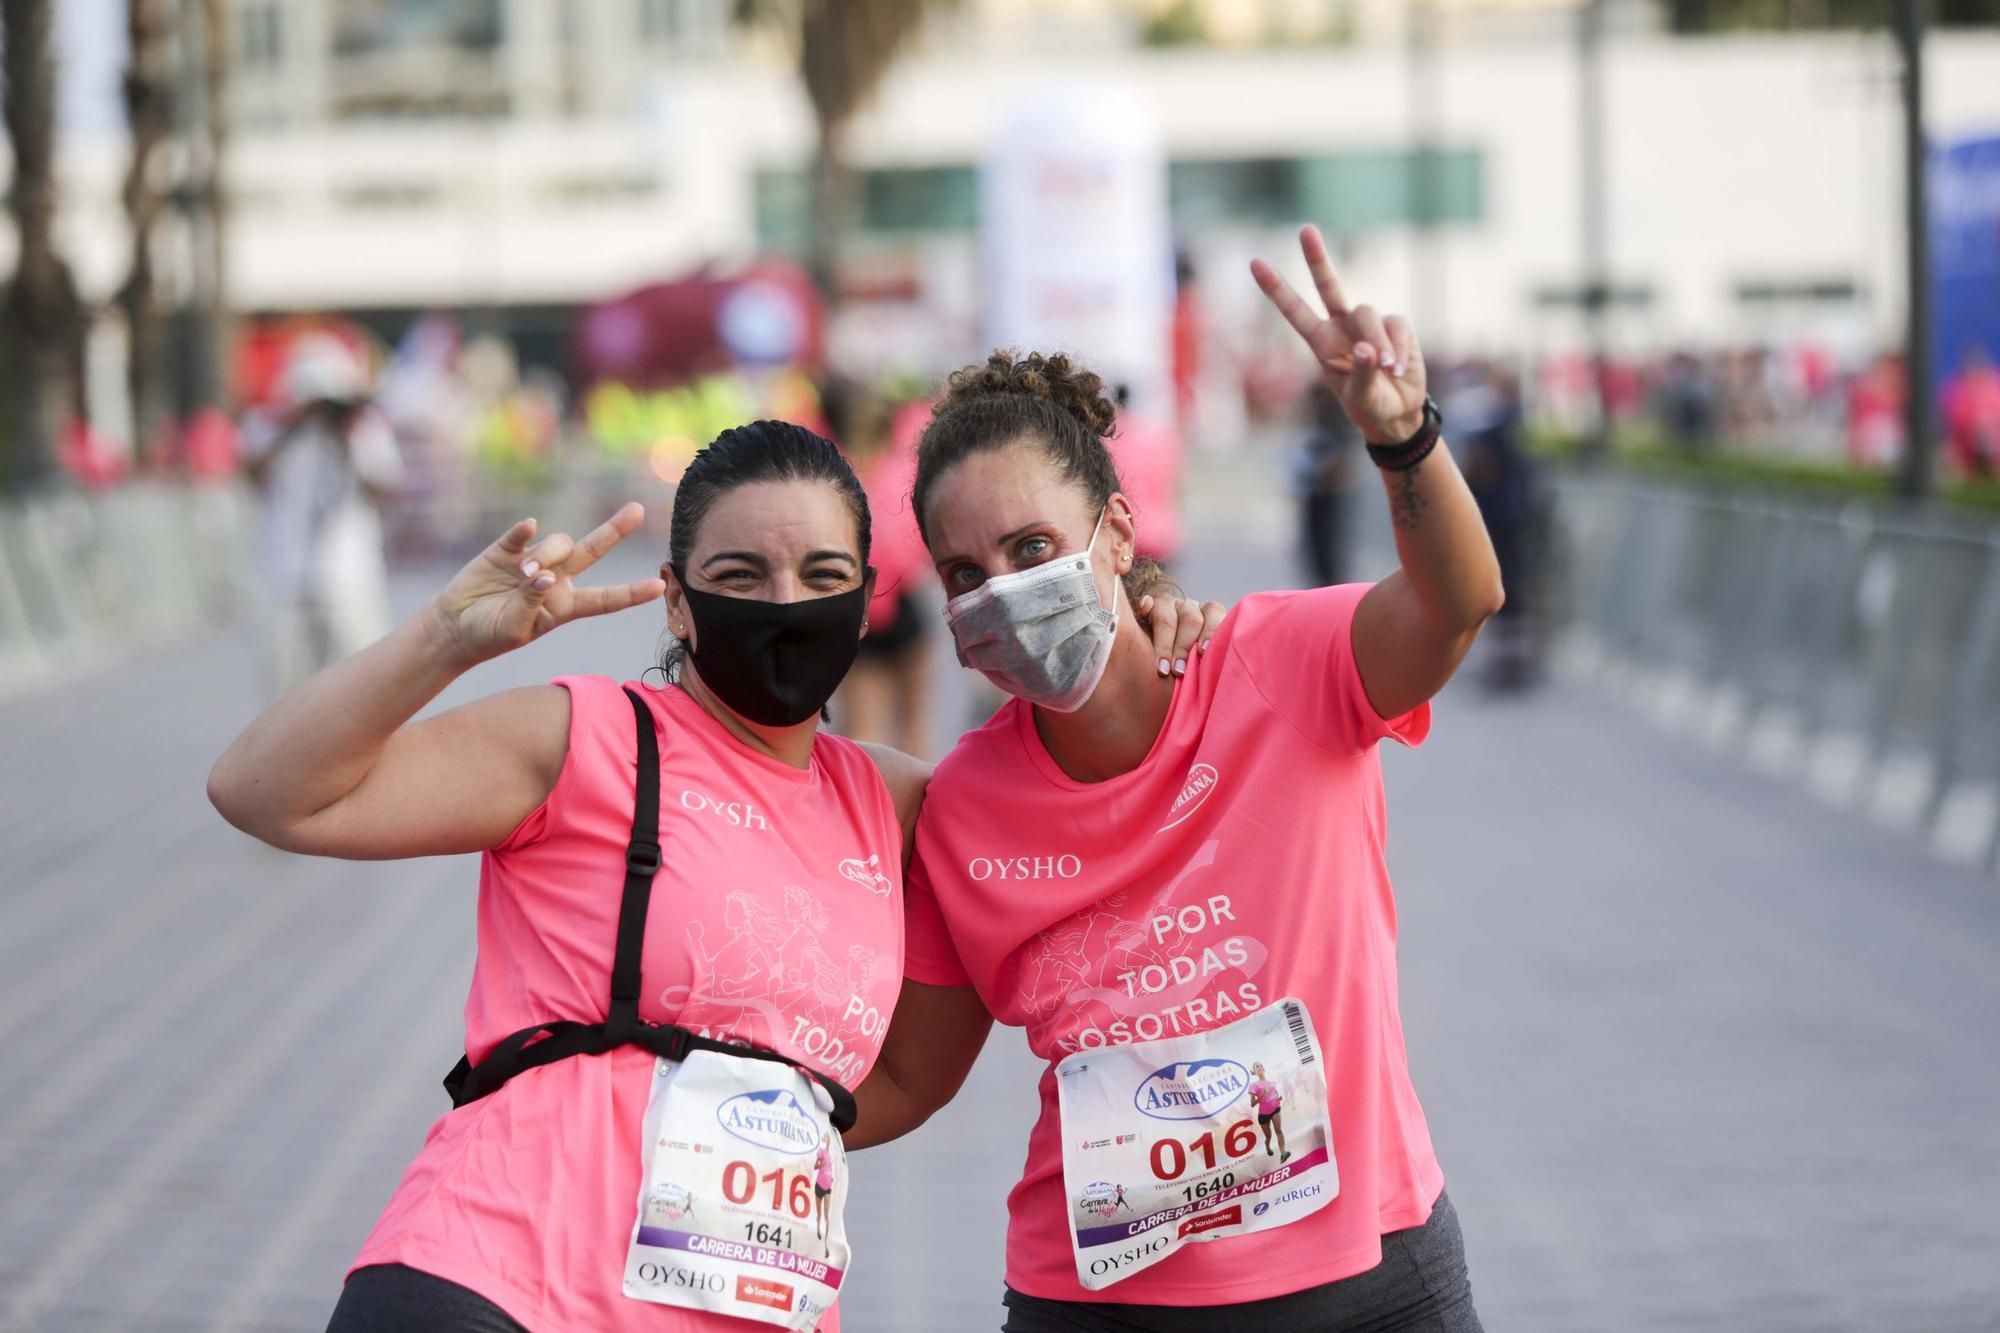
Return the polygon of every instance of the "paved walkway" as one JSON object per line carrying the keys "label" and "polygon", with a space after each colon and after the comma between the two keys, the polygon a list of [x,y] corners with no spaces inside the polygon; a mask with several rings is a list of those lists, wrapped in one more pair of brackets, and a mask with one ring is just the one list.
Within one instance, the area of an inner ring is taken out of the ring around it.
{"label": "paved walkway", "polygon": [[[1734,1333],[1969,1333],[2000,1328],[2000,883],[1939,865],[1903,841],[1676,741],[1595,696],[1559,687],[1526,702],[1491,702],[1467,684],[1441,700],[1433,742],[1388,760],[1407,1025],[1417,1080],[1465,1227],[1480,1307],[1494,1333],[1730,1330]],[[372,866],[301,860],[263,849],[221,824],[202,796],[206,768],[257,703],[240,639],[218,633],[0,707],[0,1030],[9,1034],[0,1112],[0,1330],[310,1330],[322,1327],[342,1271],[445,1098],[436,1081],[455,1056],[470,953],[475,866],[468,857]],[[849,1329],[956,1332],[997,1328],[1003,1196],[1019,1167],[1036,1074],[1016,1033],[999,1033],[964,1094],[917,1137],[858,1158]],[[464,681],[454,698],[576,669],[632,676],[653,648],[658,624],[637,614],[569,629]],[[1234,595],[1287,578],[1271,530],[1227,508],[1205,511],[1189,581],[1205,594]]]}

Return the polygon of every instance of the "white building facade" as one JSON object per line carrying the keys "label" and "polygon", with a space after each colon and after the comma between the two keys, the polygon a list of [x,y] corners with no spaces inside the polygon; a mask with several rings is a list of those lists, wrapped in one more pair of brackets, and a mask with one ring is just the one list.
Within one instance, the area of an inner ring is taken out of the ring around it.
{"label": "white building facade", "polygon": [[[433,307],[562,311],[711,262],[728,263],[797,239],[813,122],[783,53],[730,29],[728,0],[487,0],[414,5],[248,0],[240,7],[230,160],[229,296],[241,310],[414,311]],[[1294,225],[1316,220],[1335,237],[1354,291],[1415,316],[1429,343],[1467,352],[1543,351],[1576,345],[1580,261],[1578,75],[1574,42],[1546,4],[1518,31],[1446,39],[1423,61],[1386,34],[1337,44],[1146,47],[1092,6],[1067,4],[1032,22],[975,9],[946,20],[894,72],[852,131],[853,156],[867,171],[866,228],[855,253],[858,294],[892,290],[932,333],[890,336],[876,357],[957,357],[977,340],[976,172],[1000,111],[1052,83],[1118,88],[1166,150],[1174,236],[1197,261],[1205,299],[1219,323],[1248,313],[1257,298],[1239,266],[1254,252],[1289,254]],[[1897,85],[1893,51],[1884,34],[1678,39],[1626,26],[1606,42],[1604,72],[1610,274],[1622,298],[1613,336],[1633,348],[1719,345],[1808,334],[1843,347],[1893,341],[1904,308]],[[125,271],[119,142],[68,144],[60,227],[87,296],[107,299]],[[1931,38],[1928,121],[1940,139],[2000,132],[2000,35],[1950,33]]]}

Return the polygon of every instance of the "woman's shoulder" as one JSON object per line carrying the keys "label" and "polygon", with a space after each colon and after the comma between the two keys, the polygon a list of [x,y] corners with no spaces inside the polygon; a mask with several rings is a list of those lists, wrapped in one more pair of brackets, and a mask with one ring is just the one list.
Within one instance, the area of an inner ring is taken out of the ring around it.
{"label": "woman's shoulder", "polygon": [[894,805],[899,824],[906,829],[912,827],[922,805],[935,770],[935,765],[889,746],[870,742],[851,742],[877,772]]}
{"label": "woman's shoulder", "polygon": [[1373,585],[1366,583],[1350,583],[1303,589],[1273,590],[1249,594],[1231,606],[1212,645],[1226,656],[1243,649],[1269,657],[1283,658],[1300,648],[1305,642],[1346,636],[1359,603]]}

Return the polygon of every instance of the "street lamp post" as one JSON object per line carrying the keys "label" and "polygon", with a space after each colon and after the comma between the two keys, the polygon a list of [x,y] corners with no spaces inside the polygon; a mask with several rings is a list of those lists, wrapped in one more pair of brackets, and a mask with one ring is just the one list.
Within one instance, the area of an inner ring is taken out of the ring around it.
{"label": "street lamp post", "polygon": [[1610,449],[1609,406],[1606,399],[1607,322],[1610,299],[1606,205],[1604,104],[1602,56],[1605,0],[1584,0],[1577,14],[1579,188],[1582,283],[1580,295],[1588,351],[1590,416],[1584,440],[1587,456],[1602,458]]}
{"label": "street lamp post", "polygon": [[1902,63],[1905,240],[1906,248],[1907,323],[1905,333],[1905,446],[1898,477],[1898,493],[1911,502],[1926,499],[1933,489],[1935,440],[1933,432],[1930,315],[1930,286],[1926,192],[1927,155],[1923,115],[1923,37],[1926,20],[1924,0],[1896,0],[1895,30]]}

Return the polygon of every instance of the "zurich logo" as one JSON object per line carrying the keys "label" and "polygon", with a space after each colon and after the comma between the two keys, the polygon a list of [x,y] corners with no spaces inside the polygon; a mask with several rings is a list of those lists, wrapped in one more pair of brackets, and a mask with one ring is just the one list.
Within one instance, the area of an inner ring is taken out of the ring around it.
{"label": "zurich logo", "polygon": [[741,1093],[724,1101],[717,1109],[717,1120],[728,1133],[744,1141],[787,1155],[802,1155],[816,1149],[821,1133],[818,1124],[790,1091],[784,1088]]}
{"label": "zurich logo", "polygon": [[1244,1094],[1250,1084],[1247,1070],[1236,1061],[1214,1058],[1173,1064],[1150,1073],[1138,1086],[1134,1099],[1136,1109],[1153,1118],[1169,1120],[1190,1120],[1206,1118],[1223,1110]]}

